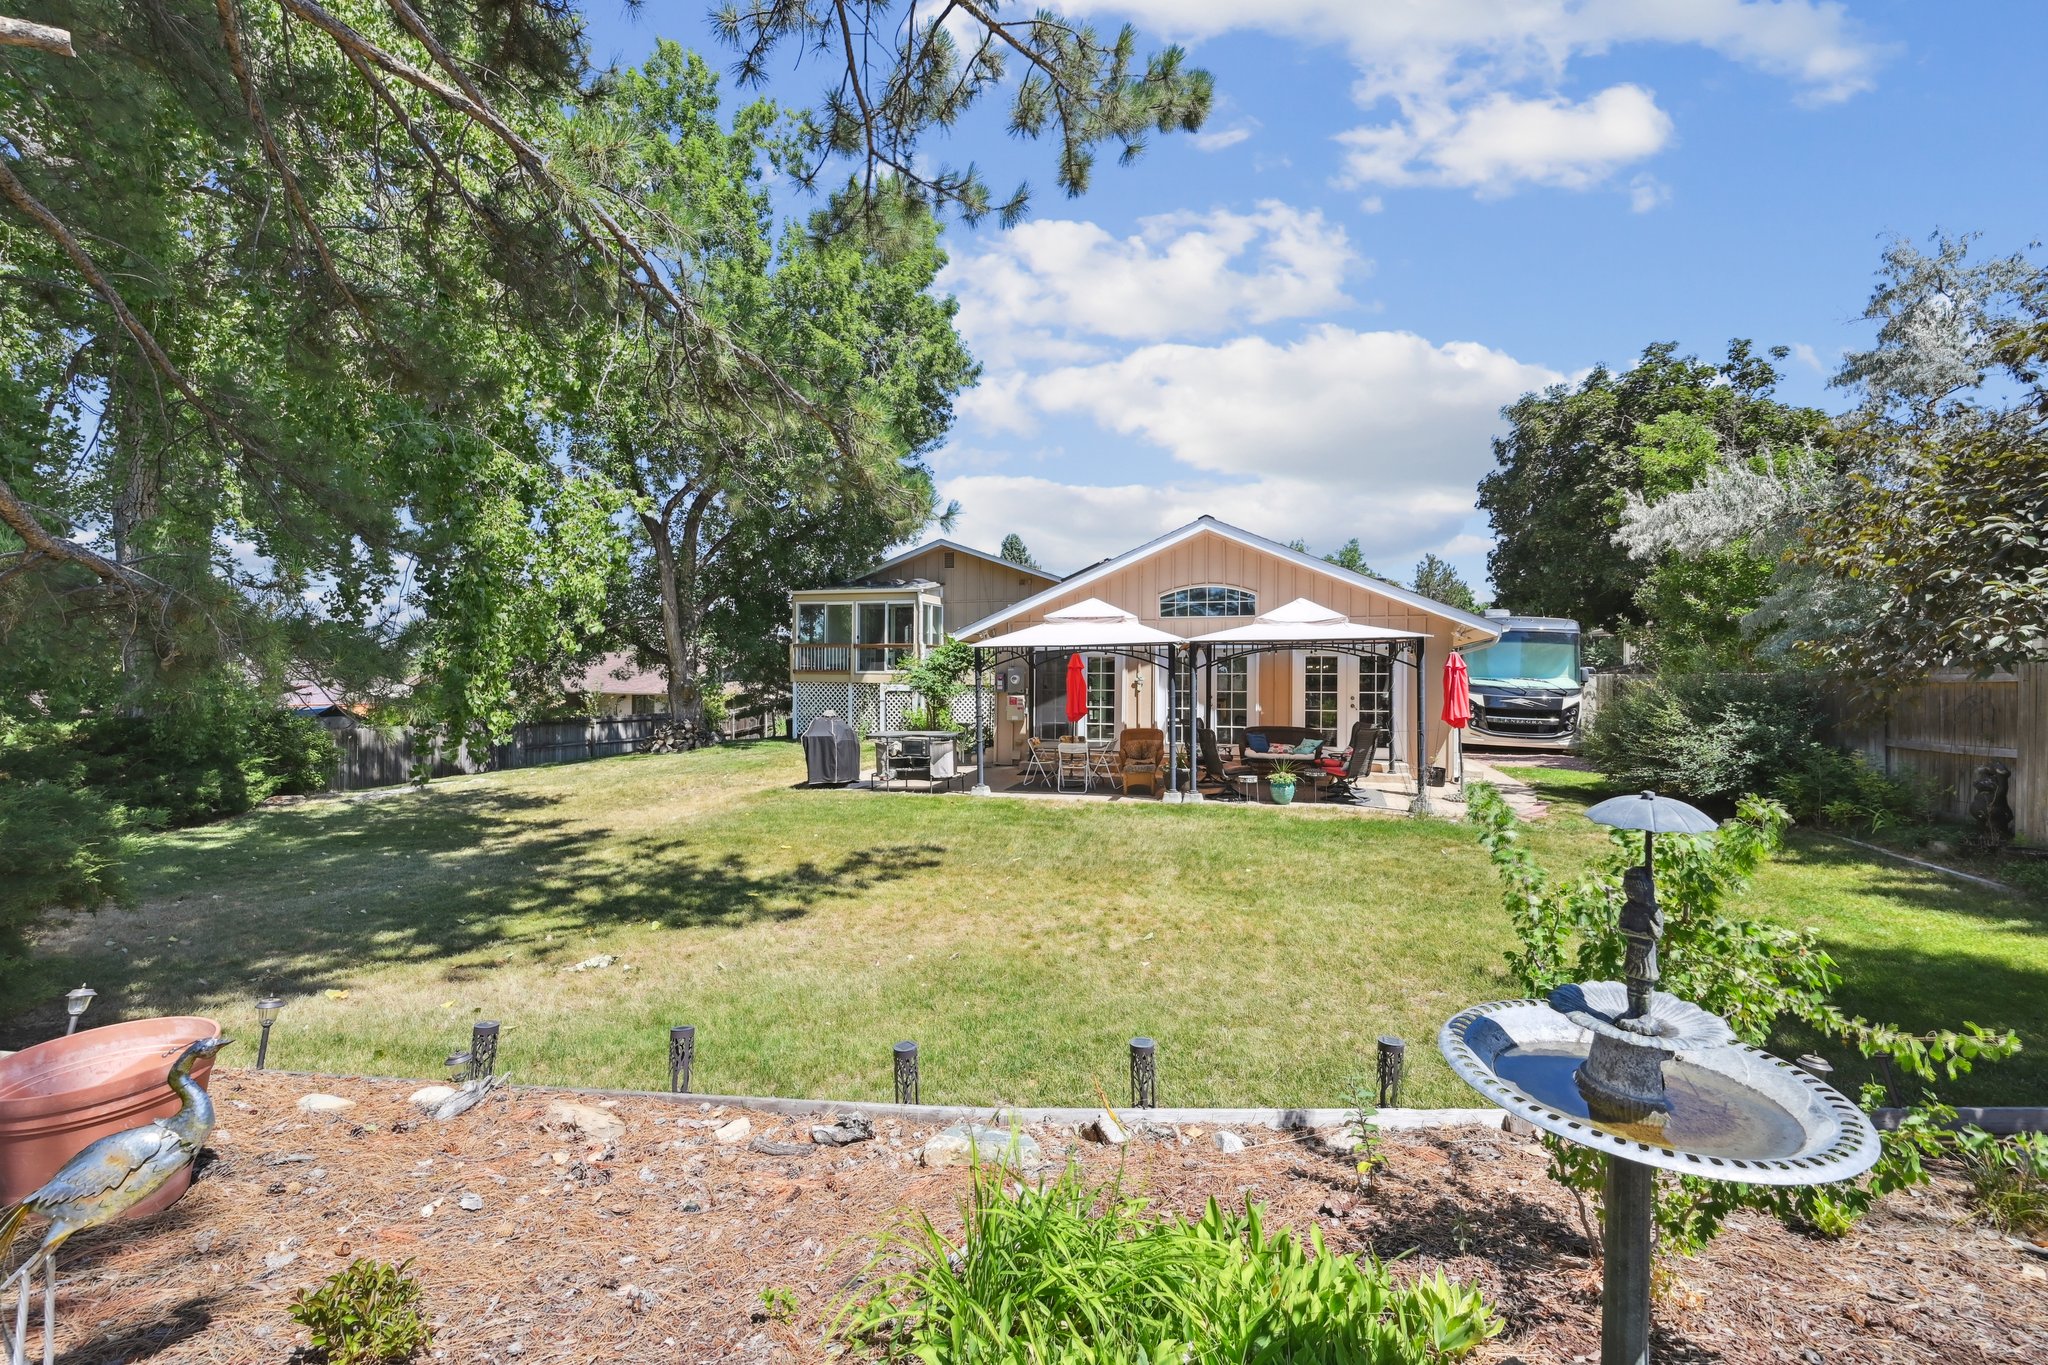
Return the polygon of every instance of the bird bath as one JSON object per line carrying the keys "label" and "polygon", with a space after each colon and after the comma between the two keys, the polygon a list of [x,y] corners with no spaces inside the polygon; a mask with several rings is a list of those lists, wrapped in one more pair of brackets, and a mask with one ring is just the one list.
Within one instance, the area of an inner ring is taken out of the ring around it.
{"label": "bird bath", "polygon": [[1545,1000],[1507,1000],[1474,1006],[1452,1017],[1439,1034],[1439,1048],[1456,1074],[1492,1102],[1547,1132],[1605,1156],[1604,1282],[1602,1296],[1602,1365],[1647,1365],[1655,1170],[1713,1179],[1782,1186],[1844,1181],[1869,1169],[1881,1154],[1878,1136],[1861,1110],[1823,1081],[1737,1039],[1724,1020],[1655,987],[1662,918],[1654,897],[1654,836],[1660,832],[1701,833],[1714,823],[1688,806],[1647,794],[1594,806],[1588,818],[1645,832],[1645,862],[1627,871],[1621,929],[1628,942],[1625,980],[1561,986]]}

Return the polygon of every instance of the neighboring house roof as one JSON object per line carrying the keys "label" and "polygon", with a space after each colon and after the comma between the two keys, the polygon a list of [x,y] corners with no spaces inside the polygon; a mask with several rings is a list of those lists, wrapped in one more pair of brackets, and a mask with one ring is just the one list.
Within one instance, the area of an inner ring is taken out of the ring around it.
{"label": "neighboring house roof", "polygon": [[1001,557],[945,538],[935,538],[906,550],[870,568],[866,576],[873,576],[919,555],[935,549],[949,550],[970,555],[991,563],[1044,578],[1049,582],[1059,582],[1060,576],[1043,569],[1014,563]]}
{"label": "neighboring house roof", "polygon": [[608,653],[586,667],[570,684],[571,691],[608,695],[637,695],[666,696],[667,684],[663,673],[641,669],[630,653]]}
{"label": "neighboring house roof", "polygon": [[288,683],[286,691],[279,704],[282,708],[308,715],[367,714],[369,708],[366,702],[349,700],[339,690],[321,682],[310,680],[301,680]]}
{"label": "neighboring house roof", "polygon": [[963,640],[1031,611],[1058,596],[1084,586],[1130,564],[1167,549],[1206,531],[1309,569],[1352,587],[1363,587],[1420,612],[1447,620],[1466,633],[1487,638],[1498,638],[1501,630],[1495,623],[1387,581],[1350,570],[1206,515],[1126,552],[1098,563],[956,632]]}

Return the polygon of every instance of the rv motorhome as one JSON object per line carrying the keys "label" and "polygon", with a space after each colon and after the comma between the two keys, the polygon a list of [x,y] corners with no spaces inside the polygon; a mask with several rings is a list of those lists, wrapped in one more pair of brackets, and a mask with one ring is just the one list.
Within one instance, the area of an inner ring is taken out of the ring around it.
{"label": "rv motorhome", "polygon": [[1485,616],[1503,632],[1497,641],[1463,650],[1469,673],[1472,712],[1467,741],[1473,745],[1565,751],[1576,748],[1582,680],[1580,626],[1571,619],[1516,615],[1500,610],[1488,610]]}

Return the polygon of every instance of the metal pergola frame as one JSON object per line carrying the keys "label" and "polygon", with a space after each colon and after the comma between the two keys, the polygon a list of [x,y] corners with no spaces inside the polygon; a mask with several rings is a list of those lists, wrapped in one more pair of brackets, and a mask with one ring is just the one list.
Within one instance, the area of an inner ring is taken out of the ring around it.
{"label": "metal pergola frame", "polygon": [[[1391,667],[1400,653],[1410,654],[1415,681],[1415,748],[1410,763],[1416,786],[1413,814],[1429,813],[1428,777],[1424,760],[1427,752],[1425,690],[1426,636],[1402,640],[1357,641],[1306,639],[1236,643],[1191,643],[1185,648],[1191,657],[1189,715],[1186,722],[1190,752],[1199,755],[1194,701],[1195,669],[1208,673],[1208,710],[1214,715],[1213,670],[1217,663],[1252,655],[1300,652],[1386,658]],[[1174,705],[1173,689],[1169,685],[1169,709]],[[1201,799],[1192,789],[1184,799]],[[1201,663],[1192,660],[1198,653],[1205,658]],[[1390,724],[1390,735],[1398,736],[1398,730]],[[1199,767],[1192,770],[1193,778],[1199,778]]]}
{"label": "metal pergola frame", "polygon": [[[1168,790],[1182,801],[1200,801],[1197,687],[1197,673],[1207,673],[1209,709],[1213,715],[1213,670],[1218,662],[1258,654],[1305,652],[1388,659],[1391,668],[1400,653],[1409,653],[1414,674],[1415,745],[1410,764],[1415,783],[1414,815],[1429,814],[1426,725],[1426,636],[1403,640],[1351,641],[1308,639],[1246,643],[1122,646],[1072,645],[993,650],[973,647],[976,706],[976,792],[987,792],[984,734],[988,732],[990,718],[983,716],[985,667],[1006,658],[1023,658],[1027,681],[1027,731],[1035,723],[1037,655],[1056,653],[1119,657],[1166,668]],[[1187,658],[1190,686],[1184,735],[1174,680],[1181,656]],[[1189,760],[1189,789],[1181,792],[1176,754],[1177,741],[1184,739]]]}

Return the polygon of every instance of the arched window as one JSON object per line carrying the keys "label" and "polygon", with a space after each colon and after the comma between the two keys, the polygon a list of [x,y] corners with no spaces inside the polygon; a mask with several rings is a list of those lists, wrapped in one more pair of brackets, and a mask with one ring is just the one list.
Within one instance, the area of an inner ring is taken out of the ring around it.
{"label": "arched window", "polygon": [[1161,618],[1256,616],[1257,612],[1256,594],[1249,590],[1229,586],[1209,585],[1176,589],[1162,594],[1159,601]]}

